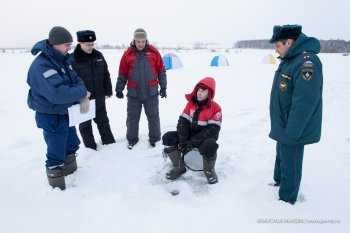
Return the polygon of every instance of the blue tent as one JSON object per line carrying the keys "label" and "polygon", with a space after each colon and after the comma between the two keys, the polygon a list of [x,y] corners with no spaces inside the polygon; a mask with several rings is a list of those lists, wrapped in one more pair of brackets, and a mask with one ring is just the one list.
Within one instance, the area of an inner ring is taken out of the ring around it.
{"label": "blue tent", "polygon": [[173,69],[175,69],[183,67],[182,63],[178,56],[176,54],[172,53],[168,53],[163,56],[163,62],[166,70]]}
{"label": "blue tent", "polygon": [[216,57],[215,55],[211,61],[210,66],[229,66],[229,65],[228,61],[226,57],[222,55],[217,55]]}

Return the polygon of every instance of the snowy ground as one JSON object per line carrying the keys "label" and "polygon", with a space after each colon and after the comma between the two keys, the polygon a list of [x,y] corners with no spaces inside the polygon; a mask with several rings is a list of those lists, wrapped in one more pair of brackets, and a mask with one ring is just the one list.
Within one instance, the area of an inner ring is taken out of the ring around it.
{"label": "snowy ground", "polygon": [[[156,148],[149,148],[147,141],[147,122],[143,113],[141,120],[140,133],[141,142],[131,151],[127,150],[125,137],[126,101],[113,97],[108,100],[108,110],[112,128],[118,143],[108,146],[100,146],[98,153],[81,147],[78,159],[78,171],[66,179],[68,189],[63,192],[49,188],[44,170],[45,148],[41,131],[35,127],[34,113],[27,108],[26,101],[27,90],[26,79],[27,70],[33,58],[30,54],[0,54],[1,76],[0,121],[1,130],[0,161],[0,233],[45,232],[128,232],[138,233],[205,232],[308,232],[345,232],[349,229],[350,163],[349,107],[350,97],[350,81],[348,73],[350,58],[335,54],[321,54],[324,67],[324,109],[323,134],[321,143],[306,147],[300,201],[294,206],[277,201],[277,189],[267,185],[272,179],[275,152],[275,143],[268,138],[269,126],[268,106],[270,90],[275,66],[261,63],[263,57],[272,51],[243,50],[226,53],[231,66],[223,68],[212,68],[208,66],[213,53],[200,51],[183,52],[177,53],[186,67],[168,72],[168,98],[160,100],[162,133],[175,129],[178,117],[185,103],[184,94],[190,91],[195,83],[204,76],[214,76],[217,82],[217,100],[223,107],[223,123],[219,141],[220,145],[217,171],[220,179],[218,184],[209,186],[201,173],[188,172],[178,181],[166,184],[163,177],[169,165],[161,156],[162,147],[159,142]],[[119,51],[108,50],[104,52],[109,65],[114,85],[121,55]],[[259,219],[299,221],[299,223],[259,223]],[[171,196],[168,191],[178,187],[182,192],[177,196]],[[328,220],[334,222],[321,224],[305,222]]]}

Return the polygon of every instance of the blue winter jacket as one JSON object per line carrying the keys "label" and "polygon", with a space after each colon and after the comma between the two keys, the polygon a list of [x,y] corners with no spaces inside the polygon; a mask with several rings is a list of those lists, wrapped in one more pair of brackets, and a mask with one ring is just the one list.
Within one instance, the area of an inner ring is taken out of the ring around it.
{"label": "blue winter jacket", "polygon": [[53,48],[48,42],[48,40],[44,40],[35,44],[31,52],[34,56],[40,52],[31,65],[28,72],[27,82],[30,88],[27,101],[29,108],[41,113],[54,114],[67,114],[67,109],[72,105],[79,102],[87,93],[87,91],[82,81],[74,71],[68,61],[68,56],[63,55]]}

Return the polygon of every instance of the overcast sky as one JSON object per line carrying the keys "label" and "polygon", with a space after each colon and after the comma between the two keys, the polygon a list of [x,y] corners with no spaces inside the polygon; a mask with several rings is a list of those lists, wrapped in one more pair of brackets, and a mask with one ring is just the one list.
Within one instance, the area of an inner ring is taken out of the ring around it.
{"label": "overcast sky", "polygon": [[270,38],[273,25],[278,24],[302,24],[304,33],[323,39],[338,38],[350,40],[350,1],[342,0],[299,0],[287,1],[259,0],[252,1],[248,0],[147,0],[140,1],[136,0],[96,0],[92,1],[84,0],[1,0],[0,29],[0,47],[9,46],[30,46],[39,40],[47,38],[49,29],[56,25],[63,26],[70,30],[76,40],[75,32],[79,30],[88,29],[96,31],[99,44],[109,43],[114,44],[129,43],[132,37],[133,30],[139,27],[145,28],[149,35],[150,41],[175,44],[180,43],[190,43],[196,41],[217,42],[232,46],[236,40]]}

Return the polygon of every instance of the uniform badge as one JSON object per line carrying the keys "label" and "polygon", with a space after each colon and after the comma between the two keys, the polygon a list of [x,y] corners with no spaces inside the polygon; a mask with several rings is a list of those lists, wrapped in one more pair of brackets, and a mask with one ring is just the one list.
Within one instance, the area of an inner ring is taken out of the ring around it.
{"label": "uniform badge", "polygon": [[281,74],[282,78],[284,78],[289,80],[293,79],[291,77],[285,74]]}
{"label": "uniform badge", "polygon": [[281,81],[279,85],[279,88],[281,92],[283,92],[287,91],[288,87],[288,82],[284,79],[282,80]]}
{"label": "uniform badge", "polygon": [[313,70],[309,70],[303,69],[302,72],[302,78],[307,81],[311,80],[313,75]]}
{"label": "uniform badge", "polygon": [[310,61],[306,61],[303,65],[301,73],[303,79],[307,81],[311,80],[313,75],[314,70],[313,69],[313,63]]}
{"label": "uniform badge", "polygon": [[282,73],[281,76],[282,78],[280,82],[279,87],[281,92],[284,92],[288,90],[288,80],[292,80],[292,79],[289,75],[285,74]]}

